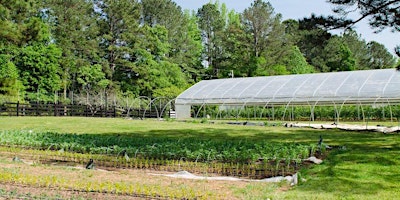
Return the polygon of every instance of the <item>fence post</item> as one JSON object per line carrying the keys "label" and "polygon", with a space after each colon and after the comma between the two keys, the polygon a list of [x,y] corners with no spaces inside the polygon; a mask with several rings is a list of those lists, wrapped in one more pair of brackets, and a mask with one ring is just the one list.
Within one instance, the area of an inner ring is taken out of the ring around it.
{"label": "fence post", "polygon": [[19,102],[18,100],[17,105],[16,115],[19,116]]}
{"label": "fence post", "polygon": [[105,92],[105,117],[108,117],[108,110],[107,97],[107,92]]}
{"label": "fence post", "polygon": [[36,116],[39,116],[39,102],[37,102],[36,105]]}
{"label": "fence post", "polygon": [[114,104],[113,109],[113,113],[115,119],[116,117],[116,106]]}
{"label": "fence post", "polygon": [[55,102],[54,103],[54,116],[57,116],[57,106]]}

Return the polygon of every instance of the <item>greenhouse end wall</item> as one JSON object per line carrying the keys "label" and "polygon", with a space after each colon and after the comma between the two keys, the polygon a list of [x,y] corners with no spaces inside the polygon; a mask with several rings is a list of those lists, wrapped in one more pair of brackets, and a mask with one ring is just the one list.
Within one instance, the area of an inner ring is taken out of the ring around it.
{"label": "greenhouse end wall", "polygon": [[191,105],[175,105],[176,113],[176,119],[187,119],[191,118]]}

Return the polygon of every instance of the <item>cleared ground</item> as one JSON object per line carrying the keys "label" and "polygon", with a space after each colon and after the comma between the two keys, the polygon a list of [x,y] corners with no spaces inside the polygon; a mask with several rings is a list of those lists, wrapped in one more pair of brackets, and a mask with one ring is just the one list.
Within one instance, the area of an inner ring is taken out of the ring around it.
{"label": "cleared ground", "polygon": [[[8,152],[1,152],[0,163],[2,173],[18,176],[29,176],[33,179],[43,177],[50,177],[56,180],[54,185],[38,185],[20,182],[0,181],[0,196],[4,198],[22,198],[26,196],[33,196],[47,198],[111,198],[120,199],[139,198],[118,193],[118,184],[135,185],[143,185],[151,191],[156,191],[160,194],[171,194],[175,191],[194,191],[206,198],[225,199],[375,199],[396,199],[400,194],[399,184],[400,178],[400,142],[399,135],[395,134],[370,133],[366,132],[347,132],[336,130],[317,130],[301,128],[267,127],[212,124],[142,120],[109,119],[93,118],[64,118],[42,117],[33,118],[25,117],[16,118],[2,117],[0,121],[0,130],[31,130],[36,132],[49,131],[63,133],[70,133],[108,135],[129,135],[133,137],[169,137],[173,138],[194,137],[212,140],[247,140],[276,142],[283,143],[317,143],[320,135],[324,138],[324,142],[329,145],[345,146],[344,150],[333,150],[323,163],[300,171],[301,178],[307,180],[294,187],[290,187],[284,183],[279,184],[193,180],[185,180],[149,175],[155,171],[118,169],[111,171],[106,169],[92,171],[81,169],[83,166],[72,167],[37,164],[33,165],[11,162],[13,155]],[[94,185],[106,182],[109,179],[109,191],[115,192],[82,192],[81,187],[86,187],[90,182]],[[63,187],[64,182],[75,183]]]}

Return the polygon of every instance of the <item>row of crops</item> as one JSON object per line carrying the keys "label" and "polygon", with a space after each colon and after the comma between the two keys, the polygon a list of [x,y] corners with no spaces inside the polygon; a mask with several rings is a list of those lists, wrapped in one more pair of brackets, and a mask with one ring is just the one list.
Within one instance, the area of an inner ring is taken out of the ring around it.
{"label": "row of crops", "polygon": [[370,106],[350,105],[340,105],[338,106],[316,106],[311,113],[311,106],[278,106],[274,107],[252,106],[248,106],[228,107],[222,111],[216,106],[194,106],[192,113],[192,116],[196,116],[199,118],[209,116],[212,118],[233,119],[238,118],[251,119],[264,119],[266,118],[270,120],[278,119],[293,120],[310,120],[311,117],[315,120],[328,121],[334,121],[339,111],[341,120],[358,120],[356,121],[365,120],[397,120],[398,116],[400,116],[400,106],[396,105],[377,105],[374,107]]}
{"label": "row of crops", "polygon": [[[104,193],[120,195],[125,195],[129,197],[136,197],[142,199],[216,199],[211,195],[209,195],[198,189],[194,189],[189,187],[180,187],[179,190],[172,187],[162,187],[161,185],[155,184],[128,182],[123,181],[119,182],[103,180],[89,181],[72,180],[68,177],[59,176],[51,174],[39,174],[22,172],[17,168],[12,168],[2,167],[0,170],[0,183],[7,183],[28,186],[32,186],[38,188],[52,188],[53,190],[68,191],[91,193]],[[67,161],[69,157],[74,155],[70,153],[63,154],[59,152],[49,151],[45,151],[20,149],[12,147],[0,147],[0,152],[4,153],[8,152],[14,154],[26,154],[37,159],[43,159],[56,158],[62,156],[67,156],[61,158]],[[19,199],[33,199],[32,196],[27,196]],[[83,153],[79,158],[78,154],[74,156],[79,159],[85,157]],[[47,195],[46,198],[39,198],[42,199],[61,199],[59,198],[49,198]]]}
{"label": "row of crops", "polygon": [[257,178],[261,178],[276,175],[293,174],[301,165],[303,160],[321,150],[316,143],[311,145],[292,143],[271,143],[267,141],[241,140],[208,140],[189,137],[180,139],[165,137],[151,137],[123,135],[65,134],[51,132],[39,133],[28,131],[1,131],[0,136],[0,144],[4,147],[13,147],[29,149],[46,152],[42,155],[49,155],[49,159],[53,159],[54,155],[59,160],[78,162],[83,163],[93,157],[97,165],[109,167],[119,167],[173,171],[184,170],[197,173],[210,173]]}

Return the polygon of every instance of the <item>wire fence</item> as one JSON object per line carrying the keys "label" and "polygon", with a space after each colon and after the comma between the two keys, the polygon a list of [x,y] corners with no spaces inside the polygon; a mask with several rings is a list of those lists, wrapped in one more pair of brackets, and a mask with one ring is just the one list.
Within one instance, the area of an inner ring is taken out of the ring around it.
{"label": "wire fence", "polygon": [[170,110],[167,112],[161,113],[159,108],[128,108],[114,106],[94,105],[72,104],[48,103],[39,103],[35,102],[29,103],[12,102],[8,102],[0,105],[0,116],[68,116],[93,117],[108,117],[112,118],[119,117],[142,118],[153,118],[174,117],[174,112]]}

